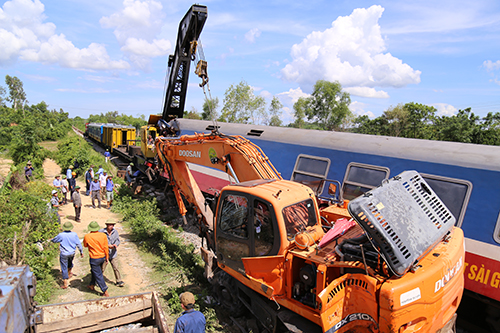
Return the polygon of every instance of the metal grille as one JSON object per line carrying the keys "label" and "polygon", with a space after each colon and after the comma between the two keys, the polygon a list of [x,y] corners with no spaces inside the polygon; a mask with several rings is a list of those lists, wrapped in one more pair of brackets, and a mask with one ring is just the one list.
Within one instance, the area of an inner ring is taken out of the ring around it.
{"label": "metal grille", "polygon": [[363,228],[394,273],[401,276],[409,270],[413,264],[434,247],[444,236],[455,223],[455,218],[452,214],[421,176],[415,171],[406,171],[386,182],[380,186],[351,201],[348,207],[350,213]]}

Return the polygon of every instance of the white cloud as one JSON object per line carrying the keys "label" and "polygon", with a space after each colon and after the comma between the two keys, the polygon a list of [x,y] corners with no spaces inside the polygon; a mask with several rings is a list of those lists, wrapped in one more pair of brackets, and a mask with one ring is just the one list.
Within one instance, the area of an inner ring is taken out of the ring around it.
{"label": "white cloud", "polygon": [[245,34],[245,38],[248,42],[253,43],[255,42],[255,38],[256,38],[260,37],[261,33],[261,31],[257,28],[253,28]]}
{"label": "white cloud", "polygon": [[365,109],[367,105],[364,103],[356,101],[353,101],[349,106],[350,111],[354,114],[358,116],[366,115],[370,118],[372,119],[376,117],[375,116],[374,113],[370,111],[366,111]]}
{"label": "white cloud", "polygon": [[483,66],[489,71],[497,70],[500,69],[500,60],[495,61],[497,62],[493,62],[490,60],[488,60],[483,62]]}
{"label": "white cloud", "polygon": [[374,98],[389,98],[389,96],[387,92],[383,91],[378,91],[373,88],[363,87],[349,87],[342,89],[352,95],[363,97]]}
{"label": "white cloud", "polygon": [[310,95],[302,91],[300,87],[296,89],[291,89],[288,91],[277,94],[277,96],[283,104],[290,104],[293,106],[294,103],[298,101],[299,98],[305,98],[310,97]]}
{"label": "white cloud", "polygon": [[456,114],[457,110],[454,106],[444,103],[435,103],[430,105],[433,106],[438,110],[437,115],[440,116],[452,116]]}
{"label": "white cloud", "polygon": [[92,43],[87,48],[79,49],[66,39],[65,34],[55,34],[56,27],[52,22],[45,23],[44,6],[39,0],[14,0],[5,2],[0,11],[0,53],[0,65],[12,63],[19,59],[50,64],[57,64],[62,67],[66,67],[78,69],[103,70],[114,69],[127,69],[130,65],[125,61],[121,60],[115,61],[111,60],[104,46],[100,44]]}
{"label": "white cloud", "polygon": [[171,51],[172,46],[169,40],[156,38],[161,32],[164,20],[163,8],[160,2],[152,0],[147,0],[143,1],[137,0],[124,0],[122,10],[113,14],[108,17],[102,17],[100,21],[102,27],[114,29],[114,33],[118,42],[121,46],[121,51],[125,53],[134,65],[143,70],[148,69],[151,63],[151,58],[166,55]]}
{"label": "white cloud", "polygon": [[[300,43],[293,46],[291,52],[292,61],[281,70],[284,79],[299,83],[303,88],[310,89],[317,80],[339,81],[344,88],[377,87],[403,87],[409,84],[416,84],[420,82],[420,71],[414,69],[389,53],[384,53],[386,49],[385,42],[381,35],[378,22],[384,10],[381,6],[375,5],[367,9],[361,8],[355,9],[350,16],[339,17],[332,23],[332,27],[322,32],[312,32]],[[374,93],[365,90],[378,98],[383,98],[383,92]]]}

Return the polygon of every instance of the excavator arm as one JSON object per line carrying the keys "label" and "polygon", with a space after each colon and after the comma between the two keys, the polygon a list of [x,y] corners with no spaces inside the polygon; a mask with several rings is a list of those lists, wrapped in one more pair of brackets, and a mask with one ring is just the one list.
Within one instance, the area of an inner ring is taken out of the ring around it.
{"label": "excavator arm", "polygon": [[237,183],[247,181],[263,179],[282,179],[281,176],[260,148],[241,136],[229,136],[213,132],[209,134],[202,134],[186,135],[174,139],[162,137],[157,138],[155,143],[161,165],[169,176],[178,203],[180,214],[184,217],[186,213],[186,209],[182,199],[182,195],[190,203],[196,206],[197,213],[201,215],[204,223],[213,232],[213,213],[209,206],[205,204],[205,199],[188,167],[187,162],[220,170],[231,176]]}

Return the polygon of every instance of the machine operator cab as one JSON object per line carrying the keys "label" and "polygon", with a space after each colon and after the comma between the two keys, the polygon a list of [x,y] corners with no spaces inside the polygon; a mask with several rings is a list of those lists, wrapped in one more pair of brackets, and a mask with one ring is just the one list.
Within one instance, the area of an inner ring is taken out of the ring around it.
{"label": "machine operator cab", "polygon": [[156,155],[154,142],[158,136],[169,137],[179,137],[181,133],[180,125],[177,119],[173,119],[168,122],[163,119],[162,116],[156,115],[150,115],[147,126],[142,126],[140,131],[141,139],[141,151],[146,158],[154,158]]}
{"label": "machine operator cab", "polygon": [[283,180],[264,180],[244,182],[224,188],[219,198],[217,219],[215,229],[216,245],[216,252],[219,262],[241,273],[245,272],[242,258],[273,256],[282,255],[295,239],[298,234],[313,226],[317,225],[319,220],[318,211],[312,190],[307,186],[294,182]]}

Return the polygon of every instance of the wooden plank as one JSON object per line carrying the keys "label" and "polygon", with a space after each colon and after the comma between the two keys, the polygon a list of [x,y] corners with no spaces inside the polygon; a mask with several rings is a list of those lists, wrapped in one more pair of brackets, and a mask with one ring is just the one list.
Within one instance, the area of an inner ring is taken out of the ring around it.
{"label": "wooden plank", "polygon": [[77,328],[91,325],[97,322],[101,322],[126,315],[130,313],[145,309],[151,309],[152,304],[150,299],[139,299],[135,302],[114,307],[104,310],[70,318],[63,318],[59,321],[49,323],[40,325],[37,325],[37,332],[41,333],[58,331],[77,327]]}
{"label": "wooden plank", "polygon": [[152,299],[151,297],[154,312],[154,316],[155,322],[158,327],[158,329],[159,333],[169,333],[168,326],[164,313],[160,305],[158,293],[154,290],[152,293]]}
{"label": "wooden plank", "polygon": [[79,333],[90,333],[110,328],[117,326],[120,326],[128,324],[139,321],[143,319],[150,318],[152,314],[152,309],[150,308],[143,311],[137,312],[124,317],[100,323],[91,327],[88,327],[77,330],[73,329],[64,332]]}

